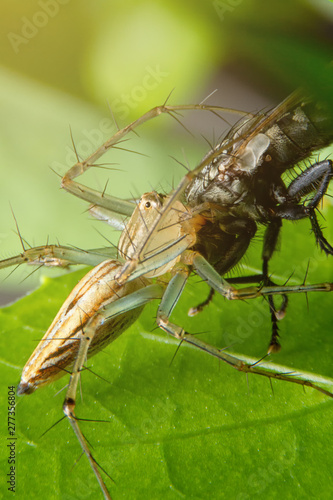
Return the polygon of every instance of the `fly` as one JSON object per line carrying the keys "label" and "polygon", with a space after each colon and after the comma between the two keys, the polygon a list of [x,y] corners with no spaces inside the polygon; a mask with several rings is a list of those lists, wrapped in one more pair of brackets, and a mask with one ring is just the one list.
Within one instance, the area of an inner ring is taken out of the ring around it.
{"label": "fly", "polygon": [[[186,188],[185,195],[188,206],[193,207],[208,202],[215,222],[221,229],[213,229],[212,237],[206,232],[203,239],[207,255],[214,247],[213,243],[217,236],[224,241],[211,259],[220,274],[226,273],[243,257],[259,225],[266,225],[262,255],[262,281],[266,284],[270,283],[268,265],[277,244],[283,219],[295,221],[305,218],[309,219],[318,247],[328,255],[333,255],[333,248],[324,236],[317,219],[316,210],[326,192],[333,174],[333,164],[329,159],[313,163],[300,173],[296,173],[295,168],[304,160],[309,158],[313,152],[330,145],[333,141],[333,118],[326,113],[325,106],[303,95],[302,91],[297,91],[269,112],[243,118],[207,156],[210,160]],[[276,312],[272,297],[269,301],[272,316],[273,330],[268,352],[279,350],[277,321],[284,313],[287,301],[285,296],[283,308]],[[229,238],[230,244],[226,246],[225,242]]]}

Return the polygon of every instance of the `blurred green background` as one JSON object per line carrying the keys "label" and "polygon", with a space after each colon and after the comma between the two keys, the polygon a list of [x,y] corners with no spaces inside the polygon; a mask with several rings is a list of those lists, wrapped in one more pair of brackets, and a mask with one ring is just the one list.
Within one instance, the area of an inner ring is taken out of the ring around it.
{"label": "blurred green background", "polygon": [[[209,102],[246,111],[255,111],[272,106],[301,84],[331,100],[332,71],[326,67],[332,52],[332,4],[326,0],[265,3],[255,0],[226,0],[179,2],[175,0],[94,2],[71,0],[33,0],[28,3],[21,0],[2,4],[0,58],[0,176],[0,257],[5,258],[20,252],[20,245],[10,207],[11,203],[23,236],[32,245],[43,245],[47,240],[87,248],[105,245],[105,241],[93,228],[97,228],[117,243],[118,236],[97,222],[90,221],[84,204],[59,189],[59,179],[52,170],[62,175],[75,161],[70,135],[71,128],[78,151],[84,157],[115,132],[109,109],[109,105],[121,127],[150,108],[163,102],[173,89],[171,103],[198,103],[216,89]],[[161,184],[166,190],[181,177],[182,171],[169,154],[194,166],[208,147],[200,134],[212,139],[221,133],[221,122],[216,123],[201,113],[187,119],[187,125],[197,135],[194,139],[168,117],[160,118],[140,132],[140,141],[131,140],[127,147],[147,154],[149,158],[127,153],[110,155],[105,161],[119,163],[116,171],[93,170],[79,181],[102,190],[106,179],[110,179],[108,192],[123,196],[138,195]],[[11,297],[13,287],[27,275],[21,269],[0,285],[2,290]],[[19,286],[24,288],[37,286],[37,273]]]}

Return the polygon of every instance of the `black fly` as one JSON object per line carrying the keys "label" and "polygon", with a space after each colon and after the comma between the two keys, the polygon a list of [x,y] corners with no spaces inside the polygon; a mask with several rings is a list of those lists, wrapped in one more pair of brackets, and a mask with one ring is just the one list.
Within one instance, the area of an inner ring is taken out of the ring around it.
{"label": "black fly", "polygon": [[[191,207],[197,207],[205,203],[209,204],[212,214],[212,223],[203,227],[198,249],[214,266],[217,271],[222,275],[229,271],[244,255],[257,229],[258,224],[266,225],[262,254],[262,275],[253,277],[254,281],[261,280],[265,286],[271,283],[268,273],[268,264],[276,247],[283,219],[294,221],[308,217],[317,243],[327,255],[333,255],[333,248],[325,238],[317,220],[316,209],[326,192],[333,173],[333,162],[328,159],[314,163],[299,173],[295,173],[295,166],[304,160],[309,158],[313,152],[323,148],[333,142],[333,118],[327,115],[324,105],[315,102],[298,91],[294,93],[271,111],[242,119],[208,155],[212,159],[192,181],[186,189],[186,202]],[[283,315],[287,302],[285,295],[282,307],[277,311],[274,306],[272,297],[268,298],[272,317],[273,331],[269,352],[279,350],[277,319]],[[293,172],[293,179],[288,185],[283,175],[286,171]],[[194,311],[200,310],[204,304],[200,304]]]}

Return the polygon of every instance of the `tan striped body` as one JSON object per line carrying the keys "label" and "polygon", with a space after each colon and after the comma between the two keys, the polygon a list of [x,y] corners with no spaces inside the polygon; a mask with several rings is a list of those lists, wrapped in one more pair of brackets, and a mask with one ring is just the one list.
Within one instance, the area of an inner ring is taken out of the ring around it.
{"label": "tan striped body", "polygon": [[[49,328],[24,367],[18,389],[19,394],[34,392],[39,387],[49,383],[66,374],[73,365],[79,348],[79,341],[89,322],[97,316],[104,306],[118,299],[146,286],[147,282],[143,277],[123,285],[118,285],[113,278],[121,266],[117,260],[106,260],[88,272],[76,286],[66,300]],[[97,327],[91,344],[88,351],[88,357],[93,355],[114,340],[135,321],[143,309],[137,308],[96,323]]]}

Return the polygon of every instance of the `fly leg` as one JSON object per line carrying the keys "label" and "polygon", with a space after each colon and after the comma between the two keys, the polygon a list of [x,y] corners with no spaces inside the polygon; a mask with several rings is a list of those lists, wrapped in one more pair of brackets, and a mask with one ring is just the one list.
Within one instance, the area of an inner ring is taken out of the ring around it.
{"label": "fly leg", "polygon": [[[316,241],[320,248],[328,255],[333,255],[333,248],[325,238],[318,222],[315,210],[327,191],[328,186],[333,175],[333,162],[330,160],[324,160],[313,165],[304,171],[292,181],[288,188],[288,195],[291,201],[286,202],[276,209],[276,216],[291,220],[296,220],[309,217]],[[303,197],[314,192],[314,194],[308,203],[301,205],[298,204]]]}
{"label": "fly leg", "polygon": [[203,311],[204,308],[210,304],[215,294],[215,290],[212,288],[210,288],[207,298],[196,306],[195,307],[191,307],[188,312],[188,315],[192,317],[199,313]]}
{"label": "fly leg", "polygon": [[323,160],[325,161],[318,162],[309,167],[294,179],[290,184],[288,188],[288,195],[293,198],[299,200],[307,194],[314,191],[315,193],[313,197],[307,206],[307,207],[316,208],[316,207],[322,199],[326,192],[333,175],[333,162],[330,160]]}
{"label": "fly leg", "polygon": [[[282,223],[280,218],[275,218],[270,222],[265,231],[262,255],[263,265],[263,282],[264,286],[273,285],[273,283],[269,277],[268,265],[276,248]],[[268,353],[274,352],[278,352],[281,348],[279,341],[279,337],[278,320],[282,319],[284,316],[288,301],[287,295],[283,295],[281,307],[278,310],[275,306],[273,296],[269,296],[267,298],[270,310],[272,329],[272,333],[270,343],[268,349]]]}
{"label": "fly leg", "polygon": [[[273,301],[273,296],[269,295],[267,299],[269,304],[272,327],[272,335],[268,350],[268,353],[279,351],[281,347],[278,340],[279,334],[277,321],[283,319],[288,302],[288,298],[287,295],[282,295],[282,303],[277,310]],[[228,283],[233,284],[264,283],[264,274],[257,274],[259,275],[248,276],[244,276],[228,278]],[[205,301],[190,309],[188,313],[189,316],[194,316],[202,311],[212,300],[215,294],[214,288],[210,288],[209,293]],[[266,278],[265,282],[266,286],[273,286],[276,284],[271,280]]]}
{"label": "fly leg", "polygon": [[[296,374],[292,371],[283,367],[277,366],[270,363],[265,364],[260,363],[256,360],[230,354],[222,349],[219,349],[201,340],[187,332],[182,328],[169,320],[171,314],[183,290],[191,270],[185,268],[178,268],[175,274],[169,283],[165,291],[159,306],[157,316],[157,323],[160,328],[180,341],[191,345],[215,357],[231,366],[241,372],[258,374],[273,379],[282,380],[310,387],[319,391],[332,398],[333,394],[324,388],[317,384],[315,378],[311,379],[311,375],[307,374]],[[227,291],[233,288],[225,284],[224,290]],[[332,381],[322,380],[323,383],[329,383],[332,387]],[[217,274],[216,279],[221,281],[221,277]]]}
{"label": "fly leg", "polygon": [[[263,274],[257,274],[259,275],[246,276],[234,277],[228,278],[228,282],[231,284],[259,283],[263,281]],[[196,306],[191,308],[188,313],[189,316],[194,316],[199,313],[203,311],[204,308],[210,304],[215,294],[214,288],[210,288],[207,298]]]}
{"label": "fly leg", "polygon": [[[311,285],[294,285],[296,286],[283,285],[279,286],[270,281],[267,285],[247,287],[241,289],[237,289],[221,277],[211,265],[199,254],[195,252],[188,252],[192,254],[188,260],[193,266],[200,277],[207,282],[209,286],[213,288],[219,293],[230,300],[243,300],[252,299],[261,296],[272,298],[277,295],[282,296],[283,303],[280,311],[283,311],[287,303],[287,295],[293,293],[302,293],[323,291],[330,292],[333,290],[333,283],[326,283]],[[274,337],[274,329],[273,332],[273,337],[269,348],[268,353],[274,352],[278,350],[277,346],[279,346],[277,336]],[[274,315],[278,315],[279,311],[274,310]]]}

